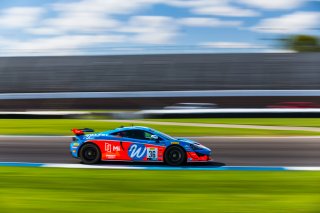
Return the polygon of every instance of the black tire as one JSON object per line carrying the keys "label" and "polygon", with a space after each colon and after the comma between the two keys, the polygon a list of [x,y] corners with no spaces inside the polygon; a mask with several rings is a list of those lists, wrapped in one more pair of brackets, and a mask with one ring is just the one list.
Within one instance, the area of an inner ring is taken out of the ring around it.
{"label": "black tire", "polygon": [[171,166],[181,166],[186,164],[187,160],[186,153],[184,149],[182,147],[178,146],[169,146],[165,152],[164,157],[164,159],[165,163]]}
{"label": "black tire", "polygon": [[101,158],[101,152],[99,148],[95,145],[90,143],[86,144],[84,144],[81,148],[79,154],[80,158],[82,163],[87,164],[96,164],[100,162]]}

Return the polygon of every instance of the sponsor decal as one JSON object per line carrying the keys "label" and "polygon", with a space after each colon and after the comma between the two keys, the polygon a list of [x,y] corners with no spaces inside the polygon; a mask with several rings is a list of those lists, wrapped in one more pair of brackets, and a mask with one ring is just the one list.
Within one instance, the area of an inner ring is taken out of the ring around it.
{"label": "sponsor decal", "polygon": [[87,139],[92,139],[100,137],[106,137],[110,135],[107,134],[89,134],[84,137]]}
{"label": "sponsor decal", "polygon": [[184,147],[186,151],[192,151],[192,149],[188,146],[190,145],[185,145]]}
{"label": "sponsor decal", "polygon": [[73,145],[72,143],[73,147],[78,147],[79,145],[79,143],[73,143]]}
{"label": "sponsor decal", "polygon": [[120,146],[113,146],[113,151],[117,151],[116,152],[120,151]]}
{"label": "sponsor decal", "polygon": [[158,148],[150,147],[148,148],[147,149],[147,160],[158,160]]}
{"label": "sponsor decal", "polygon": [[129,147],[128,152],[128,154],[131,159],[136,160],[141,160],[146,156],[147,152],[147,148],[142,144],[133,144]]}
{"label": "sponsor decal", "polygon": [[116,159],[116,155],[112,155],[106,154],[106,158],[109,159]]}
{"label": "sponsor decal", "polygon": [[108,152],[119,152],[121,150],[120,146],[111,144],[112,143],[105,143],[105,151]]}
{"label": "sponsor decal", "polygon": [[111,149],[112,145],[108,143],[105,143],[105,151],[107,152],[111,152],[112,148]]}
{"label": "sponsor decal", "polygon": [[181,143],[177,142],[171,142],[171,144],[177,144],[177,145]]}

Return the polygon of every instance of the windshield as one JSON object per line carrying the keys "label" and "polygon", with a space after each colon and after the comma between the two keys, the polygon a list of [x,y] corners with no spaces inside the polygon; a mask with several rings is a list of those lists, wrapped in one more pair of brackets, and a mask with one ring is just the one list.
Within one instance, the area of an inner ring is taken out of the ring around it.
{"label": "windshield", "polygon": [[154,133],[155,133],[159,136],[166,140],[177,140],[175,138],[171,137],[171,136],[156,130],[152,129]]}

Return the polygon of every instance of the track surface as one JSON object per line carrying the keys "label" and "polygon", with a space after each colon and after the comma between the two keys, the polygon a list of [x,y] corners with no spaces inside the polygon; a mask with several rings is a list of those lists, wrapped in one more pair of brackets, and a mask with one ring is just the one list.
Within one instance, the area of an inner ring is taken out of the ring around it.
{"label": "track surface", "polygon": [[[313,137],[281,138],[237,138],[215,137],[209,137],[207,138],[192,138],[198,141],[209,147],[213,150],[214,165],[241,166],[320,166],[320,138]],[[69,142],[72,137],[8,137],[4,136],[0,138],[0,162],[27,162],[50,163],[79,163],[79,160],[72,158],[69,153]],[[127,164],[133,163],[106,162],[104,164],[112,165]],[[134,163],[140,165],[147,165],[151,163]]]}

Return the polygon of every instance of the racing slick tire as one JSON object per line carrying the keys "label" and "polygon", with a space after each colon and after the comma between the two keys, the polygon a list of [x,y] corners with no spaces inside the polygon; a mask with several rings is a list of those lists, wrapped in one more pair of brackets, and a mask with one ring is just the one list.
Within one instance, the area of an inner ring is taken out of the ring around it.
{"label": "racing slick tire", "polygon": [[80,158],[82,163],[87,164],[96,164],[100,162],[101,158],[101,152],[99,148],[94,144],[88,143],[89,144],[84,144],[81,148],[79,154]]}
{"label": "racing slick tire", "polygon": [[185,151],[182,147],[178,146],[169,146],[165,152],[164,157],[164,162],[169,165],[172,166],[181,166],[185,164],[186,164],[187,160],[187,156]]}

